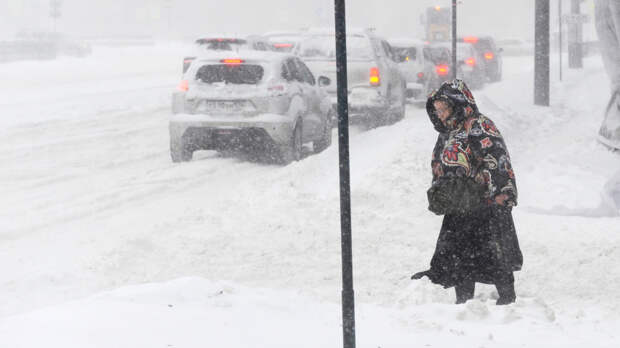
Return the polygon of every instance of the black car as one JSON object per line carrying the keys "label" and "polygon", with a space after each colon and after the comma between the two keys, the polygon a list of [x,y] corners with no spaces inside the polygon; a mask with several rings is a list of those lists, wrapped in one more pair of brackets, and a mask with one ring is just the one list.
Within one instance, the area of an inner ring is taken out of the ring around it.
{"label": "black car", "polygon": [[502,57],[501,55],[502,49],[497,47],[493,38],[488,36],[468,36],[459,39],[459,41],[464,42],[471,43],[483,58],[484,69],[487,79],[491,82],[496,82],[501,80],[502,76]]}

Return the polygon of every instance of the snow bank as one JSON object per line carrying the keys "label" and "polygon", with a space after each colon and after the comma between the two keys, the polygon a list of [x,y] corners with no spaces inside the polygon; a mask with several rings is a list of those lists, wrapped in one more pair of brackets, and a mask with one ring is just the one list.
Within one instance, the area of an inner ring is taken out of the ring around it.
{"label": "snow bank", "polygon": [[[251,158],[206,152],[197,153],[192,162],[177,165],[170,163],[167,133],[169,93],[180,76],[182,52],[174,48],[162,49],[161,56],[147,48],[130,53],[133,66],[106,83],[105,73],[84,80],[79,73],[58,86],[50,76],[37,88],[34,76],[29,82],[36,94],[51,90],[50,99],[30,103],[24,92],[11,92],[20,105],[3,100],[0,157],[3,192],[0,202],[0,297],[10,300],[0,302],[0,342],[12,342],[11,347],[39,347],[44,340],[49,347],[162,346],[224,345],[238,348],[262,339],[265,347],[296,343],[317,346],[340,345],[340,253],[337,145],[285,167],[255,163]],[[406,119],[392,126],[366,131],[354,127],[351,134],[354,274],[358,317],[358,345],[366,347],[410,346],[519,347],[615,347],[620,316],[620,252],[619,218],[601,210],[601,193],[607,180],[620,169],[617,155],[595,141],[606,98],[603,67],[596,56],[585,60],[586,69],[569,71],[563,83],[553,82],[551,108],[531,106],[532,57],[504,59],[505,80],[474,93],[482,111],[492,118],[503,133],[512,156],[521,198],[514,217],[525,259],[524,269],[516,274],[517,304],[496,308],[494,287],[478,285],[476,298],[465,306],[453,306],[454,294],[426,281],[411,282],[410,275],[428,266],[442,219],[426,210],[430,155],[436,135],[423,110],[409,107]],[[2,87],[22,83],[19,76],[12,74]],[[98,66],[102,61],[96,53],[83,63]],[[126,81],[136,92],[116,88],[118,81]],[[170,88],[143,88],[156,82],[170,83]],[[95,91],[88,100],[80,93],[85,88]],[[58,95],[67,95],[66,102],[56,102]],[[102,70],[126,69],[114,64]],[[98,89],[108,84],[111,94]]]}

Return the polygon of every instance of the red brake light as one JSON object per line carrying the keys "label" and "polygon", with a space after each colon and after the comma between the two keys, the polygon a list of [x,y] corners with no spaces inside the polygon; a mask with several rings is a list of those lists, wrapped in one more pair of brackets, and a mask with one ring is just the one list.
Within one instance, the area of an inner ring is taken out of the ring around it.
{"label": "red brake light", "polygon": [[424,78],[424,74],[423,72],[419,72],[418,74],[417,72],[417,76],[419,79],[423,79]]}
{"label": "red brake light", "polygon": [[229,65],[238,65],[244,63],[245,61],[241,59],[223,59],[219,62]]}
{"label": "red brake light", "polygon": [[379,69],[376,67],[374,67],[370,69],[370,78],[369,80],[371,85],[374,86],[379,86],[381,81],[380,80],[380,76]]}
{"label": "red brake light", "polygon": [[177,88],[179,91],[183,91],[184,92],[188,91],[189,87],[189,85],[188,80],[182,80],[179,84]]}
{"label": "red brake light", "polygon": [[484,57],[488,60],[490,60],[494,58],[494,56],[492,52],[489,52],[485,53]]}
{"label": "red brake light", "polygon": [[445,76],[448,75],[449,70],[449,66],[444,64],[442,64],[436,66],[436,70],[437,74],[441,76]]}
{"label": "red brake light", "polygon": [[293,45],[289,43],[277,43],[272,45],[276,48],[291,48]]}
{"label": "red brake light", "polygon": [[467,43],[476,43],[478,42],[478,38],[474,36],[466,36],[468,37],[464,37],[463,41]]}
{"label": "red brake light", "polygon": [[468,65],[473,67],[475,64],[476,63],[474,58],[469,58],[465,60],[465,63]]}

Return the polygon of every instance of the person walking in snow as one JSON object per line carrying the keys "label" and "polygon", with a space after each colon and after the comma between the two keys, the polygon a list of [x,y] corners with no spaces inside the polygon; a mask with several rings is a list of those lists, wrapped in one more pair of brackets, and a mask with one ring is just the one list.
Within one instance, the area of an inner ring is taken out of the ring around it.
{"label": "person walking in snow", "polygon": [[595,4],[596,29],[600,42],[599,46],[605,67],[611,81],[611,99],[608,104],[605,117],[599,131],[599,140],[603,143],[614,148],[620,149],[620,0],[598,0]]}
{"label": "person walking in snow", "polygon": [[446,288],[455,287],[457,305],[473,298],[476,282],[494,284],[499,294],[497,305],[513,303],[516,298],[513,272],[521,269],[523,258],[518,241],[511,211],[517,204],[517,191],[514,173],[506,146],[502,136],[492,121],[480,113],[471,92],[463,81],[456,79],[444,83],[428,97],[426,108],[431,122],[439,133],[432,157],[432,185],[428,191],[429,209],[435,213],[444,216],[435,251],[428,270],[414,274],[411,279],[419,279],[426,276],[433,282]]}

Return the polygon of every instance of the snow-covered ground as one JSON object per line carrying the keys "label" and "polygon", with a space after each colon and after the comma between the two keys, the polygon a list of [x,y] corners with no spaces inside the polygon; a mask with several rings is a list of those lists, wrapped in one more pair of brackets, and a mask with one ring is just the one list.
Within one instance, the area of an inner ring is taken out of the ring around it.
{"label": "snow-covered ground", "polygon": [[[169,159],[167,126],[171,92],[180,78],[181,61],[187,46],[162,46],[96,50],[91,58],[0,64],[0,188],[0,347],[219,347],[341,346],[340,290],[341,286],[337,145],[285,168],[212,152],[196,153],[192,162],[173,165]],[[474,92],[482,110],[496,122],[504,134],[513,159],[521,201],[514,214],[525,262],[523,271],[516,273],[517,304],[495,307],[495,288],[478,284],[476,298],[465,305],[454,305],[454,294],[425,280],[412,282],[409,275],[428,266],[442,219],[428,212],[425,192],[430,180],[429,159],[436,136],[424,111],[411,105],[403,122],[369,131],[353,130],[351,140],[353,240],[358,347],[617,347],[620,340],[620,218],[601,204],[601,191],[606,180],[620,168],[619,155],[596,143],[595,137],[608,96],[607,79],[598,56],[587,59],[583,70],[566,71],[561,83],[554,77],[551,108],[532,106],[532,57],[505,58],[503,81]]]}

